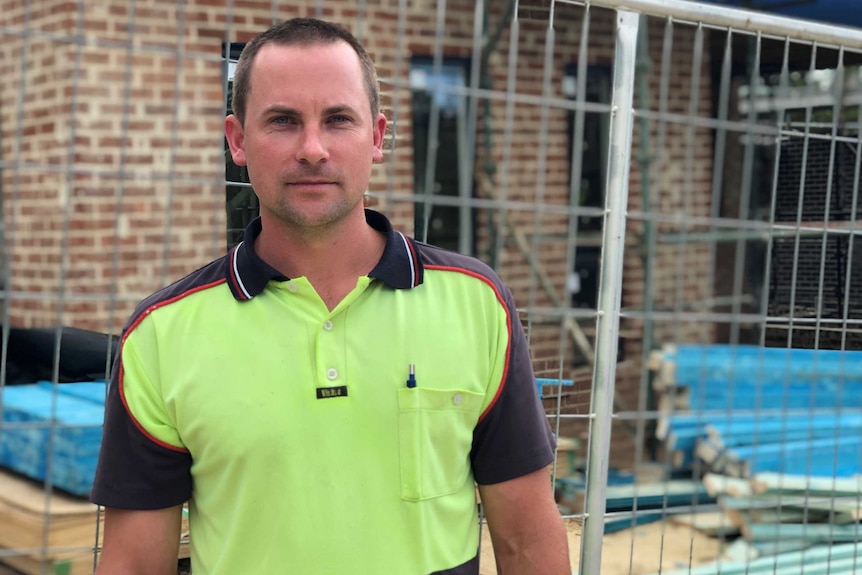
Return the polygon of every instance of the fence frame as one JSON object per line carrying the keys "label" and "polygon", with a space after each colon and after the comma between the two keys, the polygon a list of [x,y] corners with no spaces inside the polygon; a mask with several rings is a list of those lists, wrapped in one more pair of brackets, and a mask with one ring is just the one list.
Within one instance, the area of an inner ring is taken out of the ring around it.
{"label": "fence frame", "polygon": [[813,22],[748,10],[682,0],[599,0],[595,1],[555,0],[562,3],[607,8],[617,11],[612,104],[609,143],[608,185],[606,190],[605,223],[602,239],[602,260],[595,351],[596,356],[591,394],[590,431],[587,465],[587,486],[579,572],[585,575],[600,575],[601,567],[606,491],[616,375],[614,358],[617,351],[623,275],[623,254],[626,231],[630,160],[636,111],[633,102],[640,16],[655,17],[711,28],[756,34],[760,38],[792,39],[797,42],[808,42],[822,46],[862,50],[862,30]]}

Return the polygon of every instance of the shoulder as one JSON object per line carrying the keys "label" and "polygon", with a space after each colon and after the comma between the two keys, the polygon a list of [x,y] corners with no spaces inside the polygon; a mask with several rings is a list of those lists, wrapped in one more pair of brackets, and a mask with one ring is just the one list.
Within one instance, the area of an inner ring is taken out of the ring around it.
{"label": "shoulder", "polygon": [[425,271],[435,271],[457,273],[473,277],[489,285],[497,294],[500,299],[509,302],[511,298],[510,292],[496,272],[487,264],[476,258],[416,241],[416,245],[420,254]]}
{"label": "shoulder", "polygon": [[226,282],[227,256],[222,256],[169,285],[148,296],[137,305],[128,322],[125,330],[129,330],[153,312],[158,309],[180,301],[192,294],[217,286]]}

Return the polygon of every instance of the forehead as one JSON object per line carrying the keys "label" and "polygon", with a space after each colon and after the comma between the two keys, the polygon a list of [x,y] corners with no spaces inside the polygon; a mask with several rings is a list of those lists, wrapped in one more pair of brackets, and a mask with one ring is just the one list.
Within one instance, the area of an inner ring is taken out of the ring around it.
{"label": "forehead", "polygon": [[262,47],[255,58],[251,68],[248,101],[250,106],[259,105],[266,106],[273,103],[295,105],[304,101],[326,101],[330,103],[340,99],[342,104],[358,105],[368,101],[361,63],[358,56],[348,43],[340,41],[300,46],[269,44]]}

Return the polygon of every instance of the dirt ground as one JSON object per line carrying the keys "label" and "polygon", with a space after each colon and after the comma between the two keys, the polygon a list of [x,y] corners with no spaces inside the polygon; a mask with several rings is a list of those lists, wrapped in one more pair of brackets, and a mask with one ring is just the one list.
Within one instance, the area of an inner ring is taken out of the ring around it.
{"label": "dirt ground", "polygon": [[[682,527],[664,521],[618,532],[604,537],[601,575],[647,575],[659,572],[660,562],[662,570],[678,569],[688,566],[690,556],[692,566],[713,561],[719,553],[719,541],[703,535],[689,527]],[[481,575],[497,575],[489,534],[484,528],[482,546]],[[573,573],[578,567],[581,538],[581,527],[572,521],[567,526]],[[15,575],[19,572],[0,566],[0,575]],[[178,573],[189,573],[182,567]]]}
{"label": "dirt ground", "polygon": [[[690,562],[692,566],[714,561],[720,552],[720,540],[708,537],[690,528],[672,524],[668,522],[658,522],[604,536],[601,575],[645,575],[673,569],[686,568]],[[570,521],[567,525],[572,572],[578,569],[581,541],[581,526]],[[484,528],[482,542],[481,575],[497,575],[493,552],[488,531]]]}

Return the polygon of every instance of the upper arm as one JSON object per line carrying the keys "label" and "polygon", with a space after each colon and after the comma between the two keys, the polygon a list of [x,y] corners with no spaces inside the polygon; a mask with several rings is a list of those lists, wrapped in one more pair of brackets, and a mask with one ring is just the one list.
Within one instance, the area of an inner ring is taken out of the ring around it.
{"label": "upper arm", "polygon": [[544,468],[532,473],[499,483],[479,486],[481,500],[493,538],[495,533],[502,538],[508,538],[524,531],[528,536],[539,535],[547,525],[560,523],[561,518],[553,498],[553,492],[548,469]]}
{"label": "upper arm", "polygon": [[518,565],[532,565],[539,570],[533,571],[515,570],[515,572],[558,573],[568,573],[569,566],[567,537],[561,516],[556,506],[548,468],[543,469],[500,483],[479,486],[480,495],[496,556],[499,563],[504,566],[509,560]]}
{"label": "upper arm", "polygon": [[131,510],[112,508],[105,508],[105,527],[103,548],[96,575],[176,575],[182,515],[182,505],[154,510]]}

